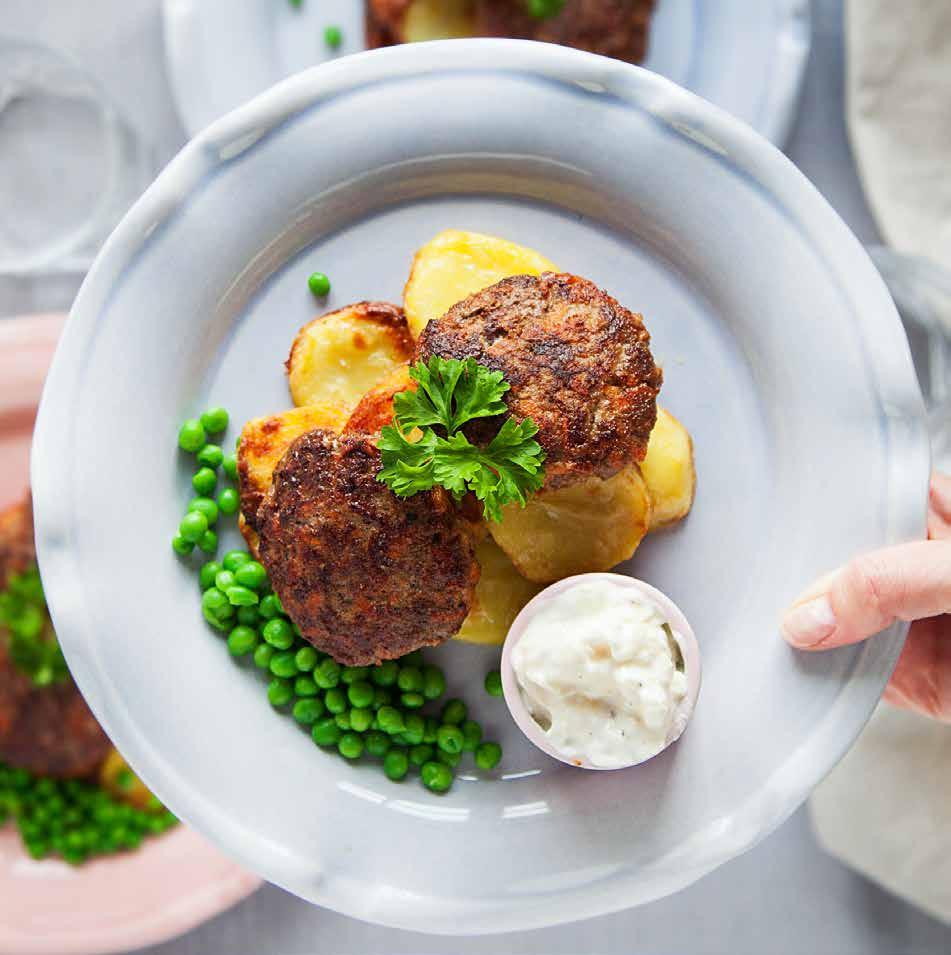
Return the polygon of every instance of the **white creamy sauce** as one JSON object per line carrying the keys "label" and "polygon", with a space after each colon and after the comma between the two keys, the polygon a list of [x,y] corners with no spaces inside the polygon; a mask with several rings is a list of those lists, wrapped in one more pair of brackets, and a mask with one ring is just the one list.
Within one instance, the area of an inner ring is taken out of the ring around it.
{"label": "white creamy sauce", "polygon": [[567,758],[603,768],[617,768],[642,761],[663,750],[688,686],[679,652],[656,609],[627,589],[602,580],[590,581],[565,589],[546,602],[533,617],[512,652],[512,666],[526,707],[556,750]]}

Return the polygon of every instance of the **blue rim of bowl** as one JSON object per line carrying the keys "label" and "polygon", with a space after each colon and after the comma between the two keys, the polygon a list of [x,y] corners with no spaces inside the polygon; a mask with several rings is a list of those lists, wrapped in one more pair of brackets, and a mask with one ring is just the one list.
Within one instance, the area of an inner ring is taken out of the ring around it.
{"label": "blue rim of bowl", "polygon": [[[71,666],[97,717],[104,717],[96,701],[108,695],[112,705],[104,728],[160,798],[199,831],[268,880],[337,912],[391,927],[449,934],[483,934],[543,927],[622,910],[673,893],[756,844],[787,819],[846,752],[870,716],[902,648],[908,624],[897,624],[858,651],[850,680],[808,740],[795,750],[758,792],[731,815],[685,837],[673,851],[649,864],[612,871],[609,878],[530,900],[501,896],[462,899],[394,892],[368,893],[365,885],[334,872],[332,861],[295,855],[220,813],[208,798],[195,790],[137,729],[117,689],[91,661],[94,640],[73,548],[74,512],[59,476],[75,450],[70,420],[54,409],[70,407],[82,384],[81,363],[68,359],[94,337],[100,313],[113,286],[159,225],[177,210],[201,181],[314,103],[364,85],[421,75],[501,72],[571,84],[601,84],[620,101],[650,114],[744,176],[783,207],[792,225],[806,236],[849,301],[881,405],[888,453],[886,543],[925,536],[930,459],[923,404],[900,320],[883,281],[858,240],[805,176],[776,148],[743,123],[668,80],[632,65],[557,46],[516,40],[456,40],[371,51],[324,64],[290,78],[215,123],[186,145],[124,218],[105,245],[80,290],[50,372],[39,411],[31,463],[39,561],[49,590],[50,608]],[[305,874],[310,888],[290,887]]]}

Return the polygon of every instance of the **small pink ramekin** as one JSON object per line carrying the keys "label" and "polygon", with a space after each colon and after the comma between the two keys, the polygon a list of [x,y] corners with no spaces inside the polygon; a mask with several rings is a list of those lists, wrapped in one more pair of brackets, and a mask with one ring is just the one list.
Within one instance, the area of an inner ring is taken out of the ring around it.
{"label": "small pink ramekin", "polygon": [[624,575],[607,573],[588,573],[566,578],[549,586],[538,594],[523,608],[510,627],[503,649],[501,664],[501,673],[504,698],[512,717],[525,736],[536,746],[550,756],[568,765],[586,769],[607,769],[562,756],[550,743],[547,736],[530,714],[523,700],[511,661],[511,654],[533,618],[546,602],[566,590],[591,580],[604,580],[636,594],[639,599],[652,605],[669,626],[682,655],[687,682],[687,692],[679,706],[662,752],[682,735],[693,712],[699,692],[701,679],[701,663],[699,646],[692,628],[681,610],[666,595],[644,582]]}

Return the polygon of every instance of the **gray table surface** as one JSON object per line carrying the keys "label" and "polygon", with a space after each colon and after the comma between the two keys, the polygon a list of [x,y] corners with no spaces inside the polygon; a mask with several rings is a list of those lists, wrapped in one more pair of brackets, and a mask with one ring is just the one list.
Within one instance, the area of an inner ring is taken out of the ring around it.
{"label": "gray table surface", "polygon": [[[669,953],[749,955],[934,955],[951,952],[951,929],[897,900],[829,858],[816,845],[805,810],[800,810],[787,824],[752,851],[675,896],[643,908],[566,927],[494,937],[449,939],[379,929],[309,906],[274,887],[266,887],[240,905],[180,939],[148,950],[148,955],[377,955],[420,955],[452,952],[456,955],[535,955],[563,953]],[[165,77],[159,0],[0,0],[0,32],[30,37],[71,52],[97,76],[142,135],[153,141],[160,161],[170,159],[185,140]],[[787,151],[864,242],[879,238],[857,178],[844,127],[842,0],[814,0],[813,46],[799,114]],[[0,315],[24,307],[23,290],[0,288]]]}

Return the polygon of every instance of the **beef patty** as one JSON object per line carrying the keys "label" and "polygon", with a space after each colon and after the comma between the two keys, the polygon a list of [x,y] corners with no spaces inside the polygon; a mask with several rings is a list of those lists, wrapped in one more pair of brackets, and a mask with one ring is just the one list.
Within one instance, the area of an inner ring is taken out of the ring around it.
{"label": "beef patty", "polygon": [[539,277],[521,276],[510,277],[459,302],[439,320],[429,322],[417,342],[416,360],[427,361],[433,354],[446,358],[474,358],[481,364],[502,372],[511,386],[505,400],[511,414],[518,420],[531,417],[539,429],[537,439],[546,453],[546,487],[558,487],[592,475],[607,478],[630,464],[643,459],[656,418],[656,398],[662,383],[662,372],[655,366],[649,346],[650,338],[640,315],[634,314],[589,281],[572,275],[547,273]]}
{"label": "beef patty", "polygon": [[258,514],[261,559],[283,605],[305,639],[341,663],[355,666],[372,664],[444,642],[459,630],[472,604],[479,573],[473,542],[448,495],[440,489],[401,499],[376,479],[381,457],[371,438],[362,434],[337,435],[317,429],[294,441],[276,469],[272,486]]}
{"label": "beef patty", "polygon": [[[83,777],[94,773],[111,748],[110,742],[98,724],[71,680],[48,687],[36,687],[28,675],[19,670],[9,658],[5,634],[0,626],[0,759],[13,766],[26,769],[35,774],[67,778]],[[31,499],[28,495],[21,503],[0,513],[0,591],[4,590],[10,575],[24,571],[36,563]]]}
{"label": "beef patty", "polygon": [[[641,62],[646,55],[651,17],[656,0],[567,0],[561,12],[554,16],[540,19],[530,16],[523,0],[472,0],[473,36],[507,37],[557,43],[635,63]],[[403,28],[404,17],[413,0],[368,0],[366,18],[368,47],[393,46],[406,40]]]}

